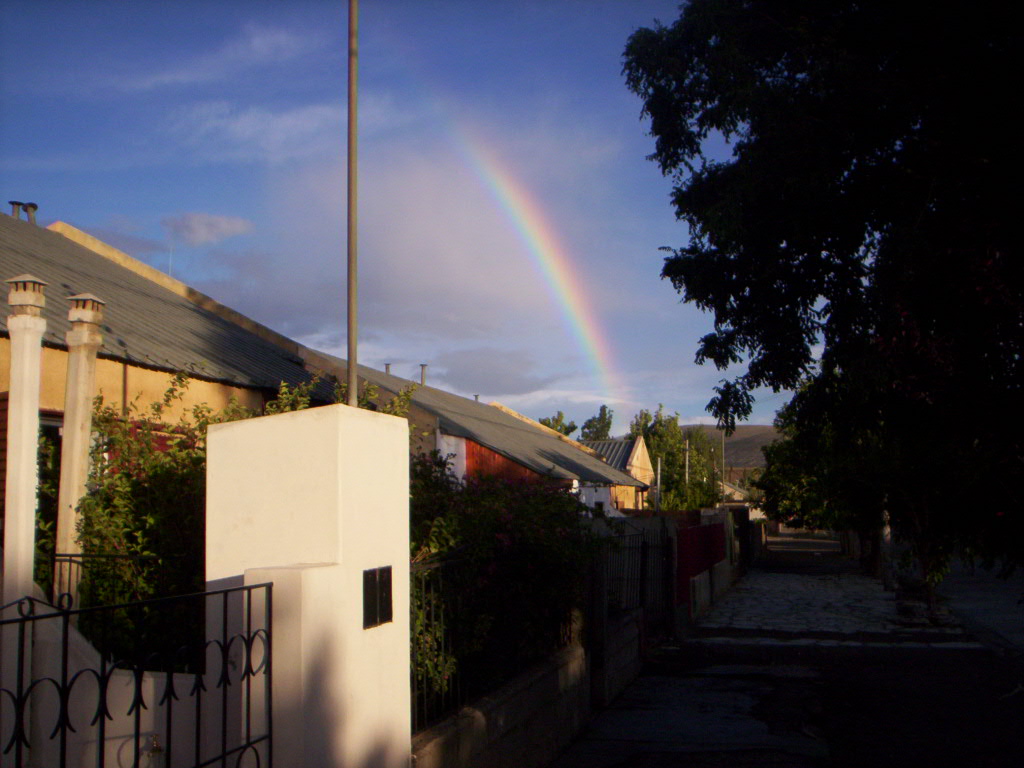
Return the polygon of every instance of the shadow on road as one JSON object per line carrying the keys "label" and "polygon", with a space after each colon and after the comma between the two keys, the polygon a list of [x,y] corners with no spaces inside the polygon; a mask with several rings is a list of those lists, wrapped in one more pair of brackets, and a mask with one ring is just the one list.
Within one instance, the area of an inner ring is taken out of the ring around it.
{"label": "shadow on road", "polygon": [[826,536],[797,533],[771,537],[757,567],[709,615],[707,625],[680,644],[654,650],[640,678],[608,709],[598,714],[588,730],[551,768],[702,768],[762,766],[800,768],[1013,766],[1024,760],[1024,692],[1012,693],[1024,676],[1021,656],[982,644],[959,627],[917,629],[888,619],[896,616],[896,599],[874,580],[860,575],[858,562],[841,555],[839,542]]}
{"label": "shadow on road", "polygon": [[788,533],[767,537],[766,545],[757,564],[757,568],[774,572],[819,574],[842,573],[854,573],[858,571],[858,562],[842,554],[839,540],[829,534],[819,533]]}

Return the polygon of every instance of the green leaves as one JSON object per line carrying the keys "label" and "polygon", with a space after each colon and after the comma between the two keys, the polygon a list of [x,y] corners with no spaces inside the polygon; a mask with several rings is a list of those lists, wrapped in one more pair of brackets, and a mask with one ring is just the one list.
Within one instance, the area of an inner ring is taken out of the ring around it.
{"label": "green leaves", "polygon": [[701,428],[682,429],[677,413],[669,414],[660,406],[653,414],[645,408],[636,414],[630,425],[630,435],[643,437],[655,466],[660,457],[662,488],[661,508],[668,511],[691,510],[712,506],[721,498],[720,452]]}
{"label": "green leaves", "polygon": [[597,415],[591,417],[584,422],[581,431],[581,440],[604,440],[609,439],[614,413],[607,405],[602,404]]}
{"label": "green leaves", "polygon": [[553,417],[543,417],[538,420],[539,423],[564,435],[569,436],[577,429],[577,425],[573,421],[566,422],[564,412],[558,411]]}
{"label": "green leaves", "polygon": [[1024,514],[1009,512],[999,520],[963,510],[1003,504],[1007,490],[1024,482],[1023,433],[1009,426],[1024,389],[1024,272],[1018,220],[1020,142],[1009,132],[998,130],[1019,56],[1019,29],[1006,3],[984,0],[968,14],[926,3],[865,0],[824,3],[733,0],[691,0],[671,26],[637,31],[627,43],[623,67],[628,87],[640,96],[656,144],[652,159],[676,182],[671,201],[690,232],[689,242],[668,252],[662,273],[688,301],[714,314],[715,331],[701,339],[696,361],[725,366],[746,363],[746,369],[718,385],[708,408],[725,428],[750,414],[755,388],[790,389],[809,381],[788,418],[793,445],[774,452],[767,479],[799,518],[835,516],[862,524],[857,505],[874,521],[883,497],[895,531],[913,543],[922,561],[938,562],[955,545],[1024,563]]}
{"label": "green leaves", "polygon": [[[414,562],[450,555],[459,561],[446,573],[444,598],[459,644],[455,652],[471,672],[472,683],[483,684],[502,679],[509,668],[537,659],[558,647],[572,609],[580,607],[588,559],[592,549],[591,536],[583,527],[584,506],[568,490],[545,482],[515,482],[495,477],[472,478],[464,482],[452,476],[447,459],[436,452],[428,456],[414,456],[411,467],[411,527]],[[429,637],[415,640],[429,656],[422,674],[433,674],[431,664],[442,662],[432,650],[437,641]],[[414,598],[414,608],[433,598]]]}

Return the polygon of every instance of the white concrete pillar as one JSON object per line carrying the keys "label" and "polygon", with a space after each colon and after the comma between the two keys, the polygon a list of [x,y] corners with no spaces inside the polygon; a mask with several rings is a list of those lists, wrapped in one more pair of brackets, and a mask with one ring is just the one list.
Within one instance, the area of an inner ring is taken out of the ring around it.
{"label": "white concrete pillar", "polygon": [[[68,362],[65,395],[55,551],[62,554],[76,554],[82,551],[77,539],[77,506],[85,492],[88,473],[92,418],[92,401],[95,390],[95,373],[97,352],[102,343],[100,328],[103,316],[103,301],[90,294],[81,294],[70,297],[72,305],[68,315],[72,327],[65,336],[68,347]],[[68,563],[56,563],[54,586],[77,597],[77,586],[81,569]]]}
{"label": "white concrete pillar", "polygon": [[41,358],[41,340],[46,328],[46,321],[41,315],[45,302],[44,292],[46,283],[30,275],[23,275],[6,281],[10,287],[9,300],[12,310],[7,322],[11,348],[5,507],[3,603],[7,604],[32,594],[38,478],[38,455]]}
{"label": "white concrete pillar", "polygon": [[[407,420],[341,404],[211,426],[208,436],[206,543],[206,574],[210,588],[274,582],[272,629],[274,764],[331,768],[408,768],[411,753],[408,475],[409,437]],[[253,711],[264,711],[265,704],[254,694]]]}

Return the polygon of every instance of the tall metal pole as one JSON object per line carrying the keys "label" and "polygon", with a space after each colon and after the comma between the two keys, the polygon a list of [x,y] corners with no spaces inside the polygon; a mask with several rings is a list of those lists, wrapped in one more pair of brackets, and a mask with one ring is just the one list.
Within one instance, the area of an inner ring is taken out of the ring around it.
{"label": "tall metal pole", "polygon": [[657,459],[657,477],[656,481],[657,489],[655,500],[656,513],[660,515],[661,509],[661,481],[662,461],[660,455]]}
{"label": "tall metal pole", "polygon": [[684,481],[688,491],[689,481],[690,452],[689,441],[688,436],[685,440],[685,468]]}
{"label": "tall metal pole", "polygon": [[724,428],[721,431],[721,441],[722,463],[721,489],[723,500],[726,496],[726,473],[725,450],[725,436],[726,434]]}
{"label": "tall metal pole", "polygon": [[358,24],[358,0],[349,0],[348,73],[348,123],[347,146],[347,196],[348,200],[347,221],[347,294],[348,298],[347,317],[348,350],[347,375],[347,404],[356,407],[358,402],[357,347],[358,330],[357,317],[358,298],[357,293],[357,76],[358,54],[357,38]]}

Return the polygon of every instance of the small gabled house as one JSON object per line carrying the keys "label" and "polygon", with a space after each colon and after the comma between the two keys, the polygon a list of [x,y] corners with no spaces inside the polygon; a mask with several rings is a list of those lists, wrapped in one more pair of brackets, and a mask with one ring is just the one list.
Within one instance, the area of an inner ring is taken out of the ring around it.
{"label": "small gabled house", "polygon": [[[277,393],[281,381],[293,386],[311,381],[313,375],[302,356],[303,346],[223,306],[203,294],[67,224],[57,222],[46,228],[10,215],[0,214],[0,281],[30,274],[46,283],[46,304],[42,313],[48,325],[43,339],[40,408],[44,429],[58,435],[63,415],[68,354],[65,335],[69,329],[70,295],[91,294],[105,302],[101,332],[103,338],[96,365],[96,392],[109,404],[123,409],[134,400],[143,408],[164,396],[171,374],[186,372],[190,384],[182,400],[173,406],[171,418],[201,402],[220,409],[233,398],[243,405],[258,410]],[[8,312],[0,310],[0,508],[4,498],[6,442],[6,396],[9,389],[10,343],[6,325]],[[331,387],[324,381],[316,395],[325,401],[331,397]]]}
{"label": "small gabled house", "polygon": [[[105,301],[102,336],[96,369],[96,391],[115,407],[136,400],[143,407],[163,397],[170,373],[187,372],[190,388],[175,409],[186,410],[201,402],[220,409],[233,398],[258,411],[283,383],[293,387],[311,381],[315,375],[332,374],[345,381],[346,362],[303,346],[68,224],[57,222],[46,228],[0,213],[0,281],[28,273],[47,282],[41,411],[54,429],[59,429],[64,405],[65,372],[67,367],[68,296],[89,293]],[[425,385],[415,391],[408,416],[412,425],[411,450],[421,453],[436,449],[453,457],[453,467],[460,476],[490,474],[517,480],[546,479],[579,490],[584,501],[594,504],[595,490],[619,486],[642,489],[643,483],[605,463],[596,453],[506,408],[481,403]],[[413,382],[360,365],[360,378],[378,387],[383,396],[396,394]],[[10,352],[5,312],[0,312],[0,416],[7,390]],[[314,401],[331,402],[332,384],[323,377],[314,393]],[[5,452],[6,418],[0,420],[0,484]]]}
{"label": "small gabled house", "polygon": [[[460,477],[492,475],[518,481],[543,480],[557,483],[579,492],[582,501],[592,507],[600,500],[598,490],[625,487],[643,491],[647,484],[608,464],[595,452],[571,439],[497,403],[487,404],[360,365],[359,378],[375,386],[386,400],[409,386],[415,386],[408,415],[412,428],[412,450],[418,454],[435,450],[450,458],[453,471]],[[348,376],[345,361],[333,357],[333,367],[321,355],[317,363],[343,381]]]}
{"label": "small gabled house", "polygon": [[608,508],[621,511],[628,510],[643,510],[646,504],[648,489],[655,483],[655,473],[643,436],[627,437],[602,440],[585,440],[580,443],[600,455],[609,465],[638,481],[642,485],[615,485],[608,489]]}

